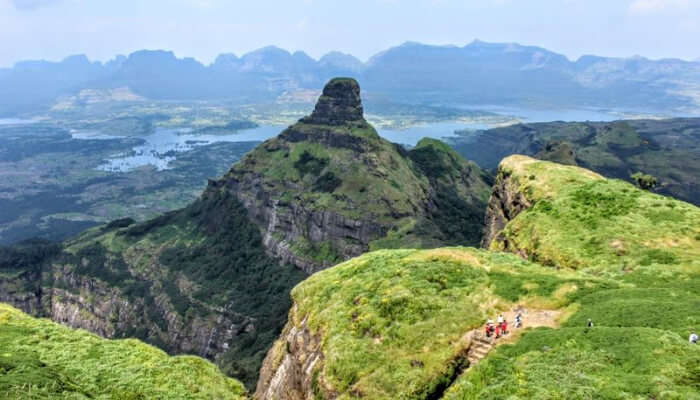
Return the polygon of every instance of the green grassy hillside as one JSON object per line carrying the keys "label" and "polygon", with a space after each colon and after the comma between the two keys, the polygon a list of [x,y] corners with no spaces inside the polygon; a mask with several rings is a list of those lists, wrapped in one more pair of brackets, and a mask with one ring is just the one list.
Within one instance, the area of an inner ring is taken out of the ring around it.
{"label": "green grassy hillside", "polygon": [[[235,190],[253,210],[273,209],[276,217],[295,227],[290,229],[282,224],[271,234],[287,244],[286,248],[297,257],[329,266],[348,258],[346,254],[358,255],[362,252],[347,250],[354,246],[380,248],[434,247],[449,244],[475,245],[479,242],[483,226],[483,214],[489,192],[490,176],[473,163],[466,161],[449,147],[436,140],[425,139],[409,151],[380,137],[372,126],[362,119],[336,126],[316,124],[303,120],[289,128],[276,138],[267,141],[250,153],[225,176],[224,180],[236,183]],[[331,230],[330,237],[323,241],[313,240],[313,228],[297,216],[301,213],[313,220],[323,220],[326,215],[344,217],[353,227],[356,220],[372,226],[368,237],[334,237],[333,227],[320,226],[321,230]],[[264,227],[270,226],[270,220],[258,221]],[[273,212],[256,212],[265,215]]]}
{"label": "green grassy hillside", "polygon": [[[339,398],[406,399],[629,399],[697,399],[700,392],[700,347],[688,344],[688,335],[700,326],[700,257],[700,210],[692,205],[640,190],[625,182],[605,179],[590,171],[514,155],[502,163],[498,181],[508,180],[508,187],[522,192],[533,205],[509,222],[502,237],[489,251],[466,248],[446,248],[423,251],[411,250],[385,250],[367,254],[315,275],[298,285],[292,292],[296,306],[290,322],[298,329],[308,328],[320,336],[324,362],[313,373],[321,393],[339,393]],[[558,310],[555,328],[527,329],[519,340],[498,347],[482,362],[464,372],[465,335],[496,314],[519,305],[532,309]],[[593,328],[586,327],[589,317],[595,323]],[[509,250],[529,259],[497,250]],[[278,342],[273,351],[285,350]]]}
{"label": "green grassy hillside", "polygon": [[73,330],[43,319],[35,319],[7,305],[0,304],[0,396],[4,399],[110,399],[119,400],[134,399],[245,399],[245,389],[241,383],[225,376],[212,364],[200,358],[188,356],[170,357],[162,351],[133,339],[121,340],[106,340],[81,330]]}
{"label": "green grassy hillside", "polygon": [[607,179],[582,168],[561,165],[521,156],[510,156],[500,164],[498,179],[508,179],[515,190],[523,194],[533,206],[520,214],[505,227],[502,238],[491,245],[492,249],[526,253],[532,261],[553,266],[616,273],[647,268],[654,265],[664,265],[667,272],[689,268],[700,269],[700,209],[688,203],[640,190],[623,181]]}
{"label": "green grassy hillside", "polygon": [[[311,276],[293,290],[292,295],[297,307],[290,322],[299,327],[303,322],[323,337],[322,346],[325,362],[316,373],[343,399],[355,398],[390,399],[431,399],[453,381],[464,362],[464,352],[469,343],[462,338],[468,331],[480,327],[488,316],[510,308],[517,303],[539,308],[562,308],[581,298],[604,288],[618,288],[614,281],[581,276],[574,271],[558,271],[525,261],[514,255],[467,248],[443,248],[432,250],[383,250],[367,254]],[[283,352],[284,346],[279,344],[273,348]]]}
{"label": "green grassy hillside", "polygon": [[[582,168],[564,166],[513,155],[502,162],[498,179],[509,179],[534,205],[516,217],[505,227],[503,240],[492,243],[492,249],[508,249],[563,271],[574,269],[580,277],[603,276],[617,284],[618,288],[602,288],[579,298],[568,309],[568,318],[562,323],[563,329],[529,331],[518,344],[502,346],[493,356],[459,379],[449,392],[448,399],[494,399],[507,398],[695,399],[700,398],[700,347],[689,345],[687,339],[690,333],[700,328],[700,209],[686,203],[639,190],[625,182],[605,179]],[[595,323],[592,329],[586,327],[589,318]]]}

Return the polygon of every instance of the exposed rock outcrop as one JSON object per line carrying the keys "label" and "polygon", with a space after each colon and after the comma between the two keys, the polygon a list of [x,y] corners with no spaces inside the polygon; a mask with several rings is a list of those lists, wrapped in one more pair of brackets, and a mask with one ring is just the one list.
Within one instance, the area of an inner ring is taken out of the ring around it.
{"label": "exposed rock outcrop", "polygon": [[216,361],[239,335],[255,329],[255,320],[227,310],[201,305],[202,312],[198,315],[186,317],[177,313],[170,302],[170,298],[154,290],[140,297],[134,297],[116,287],[108,285],[99,280],[74,273],[71,268],[57,263],[34,281],[28,281],[29,275],[19,275],[14,279],[0,278],[0,302],[12,304],[19,309],[32,315],[49,318],[70,327],[84,329],[106,338],[137,337],[158,345],[173,354],[194,354]]}
{"label": "exposed rock outcrop", "polygon": [[[27,255],[44,254],[31,247],[15,257],[0,257],[0,298],[30,313],[111,338],[134,337],[154,344],[169,352],[195,354],[216,361],[223,371],[244,381],[250,388],[256,381],[262,356],[282,328],[291,305],[289,291],[308,275],[376,248],[419,248],[479,243],[489,186],[487,174],[437,140],[424,140],[409,151],[380,137],[364,119],[359,84],[350,78],[330,80],[313,113],[256,148],[220,179],[210,181],[201,198],[187,207],[141,223],[117,223],[95,228],[59,246],[50,255],[19,265]],[[312,332],[299,328],[287,332],[293,353],[285,364],[288,371],[307,370],[315,357],[322,361],[322,355],[302,355],[320,345]],[[285,388],[284,380],[277,379],[270,396]]]}
{"label": "exposed rock outcrop", "polygon": [[485,220],[485,233],[481,244],[483,248],[489,248],[494,240],[504,240],[505,238],[498,236],[510,220],[514,219],[521,212],[531,207],[531,203],[520,189],[517,181],[514,181],[510,172],[505,168],[499,167],[498,173],[487,208]]}
{"label": "exposed rock outcrop", "polygon": [[324,87],[323,92],[317,103],[311,116],[302,119],[303,122],[311,124],[328,125],[338,126],[353,121],[364,121],[359,85],[356,80],[349,78],[337,78],[332,80]]}
{"label": "exposed rock outcrop", "polygon": [[[320,373],[324,360],[324,356],[322,352],[320,334],[311,332],[306,318],[297,326],[292,323],[288,323],[277,342],[265,358],[255,394],[255,398],[261,400],[277,400],[281,399],[296,400],[312,399],[315,395],[328,400],[334,399],[337,395],[327,388]],[[296,307],[293,308],[290,314],[290,321],[296,318]]]}

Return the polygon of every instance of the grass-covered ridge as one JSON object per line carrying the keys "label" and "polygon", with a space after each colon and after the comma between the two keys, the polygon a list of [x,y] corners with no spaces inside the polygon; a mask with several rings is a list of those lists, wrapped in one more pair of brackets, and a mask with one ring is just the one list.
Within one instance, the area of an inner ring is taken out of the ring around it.
{"label": "grass-covered ridge", "polygon": [[700,268],[700,209],[688,203],[640,190],[627,182],[602,177],[585,169],[542,161],[523,156],[511,156],[502,161],[499,170],[499,179],[508,179],[531,203],[532,207],[522,212],[505,226],[502,238],[492,243],[491,248],[495,250],[523,251],[532,260],[547,265],[578,269],[582,268],[609,271],[631,270],[656,265],[665,265],[669,268]]}
{"label": "grass-covered ridge", "polygon": [[0,391],[2,399],[88,399],[92,398],[122,400],[131,399],[244,399],[245,389],[241,383],[225,376],[210,362],[196,357],[186,356],[171,357],[162,351],[133,339],[121,340],[107,340],[81,330],[73,330],[43,319],[35,319],[7,305],[0,304]]}
{"label": "grass-covered ridge", "polygon": [[313,331],[321,334],[325,362],[320,372],[327,383],[340,393],[340,398],[355,398],[359,392],[364,398],[381,399],[425,399],[451,380],[457,366],[455,362],[468,344],[462,338],[467,332],[480,326],[487,316],[508,308],[515,302],[543,308],[558,308],[566,306],[576,299],[601,288],[618,287],[615,283],[598,279],[581,278],[574,272],[559,272],[525,261],[514,255],[467,248],[444,248],[432,250],[383,250],[367,254],[313,275],[294,289],[292,295],[296,304],[295,325],[304,320]]}
{"label": "grass-covered ridge", "polygon": [[[458,379],[448,392],[447,399],[599,398],[604,399],[700,399],[700,347],[688,344],[688,336],[700,326],[700,241],[700,209],[692,205],[640,190],[625,182],[605,179],[587,170],[540,161],[522,156],[511,156],[501,163],[498,180],[508,180],[509,185],[524,194],[532,206],[507,223],[502,236],[492,244],[491,248],[509,250],[562,271],[575,270],[579,277],[604,276],[620,287],[602,287],[576,299],[567,309],[567,318],[560,329],[530,331],[516,344],[501,347],[484,362]],[[594,322],[594,328],[586,328],[588,318]]]}

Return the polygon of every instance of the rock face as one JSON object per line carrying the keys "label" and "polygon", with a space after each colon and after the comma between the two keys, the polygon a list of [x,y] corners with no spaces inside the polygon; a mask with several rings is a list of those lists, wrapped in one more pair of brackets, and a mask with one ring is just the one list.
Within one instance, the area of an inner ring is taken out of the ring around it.
{"label": "rock face", "polygon": [[521,212],[531,207],[531,203],[520,190],[518,183],[514,181],[509,171],[500,167],[488,204],[485,219],[485,231],[481,246],[486,249],[490,248],[491,244],[494,240],[502,241],[506,239],[499,236],[505,226]]}
{"label": "rock face", "polygon": [[169,298],[160,293],[148,293],[141,297],[136,297],[97,279],[77,274],[68,266],[56,263],[41,275],[20,274],[13,279],[0,277],[0,302],[8,303],[29,314],[50,319],[73,328],[84,329],[107,338],[138,337],[158,345],[172,354],[194,354],[216,361],[240,334],[255,329],[254,320],[227,310],[210,307],[193,318],[187,318],[174,310]]}
{"label": "rock face", "polygon": [[116,228],[108,226],[93,229],[49,252],[39,245],[0,249],[0,301],[9,303],[35,316],[48,318],[74,328],[82,328],[108,338],[136,338],[155,345],[172,354],[193,354],[213,360],[225,373],[238,377],[252,387],[257,380],[257,373],[264,353],[283,327],[290,304],[287,293],[306,275],[297,269],[266,256],[260,233],[241,204],[225,194],[210,193],[188,207],[143,223]]}
{"label": "rock face", "polygon": [[[314,371],[320,370],[324,359],[321,347],[321,338],[319,334],[312,333],[307,324],[307,320],[303,320],[298,328],[293,324],[287,324],[278,341],[268,354],[263,364],[255,394],[255,398],[261,400],[276,400],[280,399],[297,400],[305,400],[313,397],[314,393],[318,395],[322,394],[325,399],[332,399],[337,396],[323,384],[322,378],[318,373],[314,375]],[[296,318],[296,305],[289,314],[291,319]]]}
{"label": "rock face", "polygon": [[347,122],[360,121],[364,121],[359,84],[354,79],[346,78],[337,78],[332,80],[325,86],[312,114],[301,121],[311,124],[328,125],[338,126],[343,125]]}
{"label": "rock face", "polygon": [[[405,246],[412,247],[432,247],[452,242],[454,235],[445,231],[441,212],[448,209],[468,210],[459,225],[473,232],[453,244],[475,244],[479,243],[483,220],[472,215],[483,215],[489,185],[483,172],[475,165],[466,161],[437,141],[428,141],[414,150],[408,151],[379,137],[375,129],[364,120],[359,85],[354,79],[336,78],[327,84],[312,114],[286,129],[276,138],[267,141],[250,153],[221,180],[210,182],[209,191],[226,190],[243,203],[253,221],[259,226],[269,255],[295,265],[307,273],[312,273],[361,254],[372,248]],[[399,231],[408,237],[388,243],[383,240]]]}

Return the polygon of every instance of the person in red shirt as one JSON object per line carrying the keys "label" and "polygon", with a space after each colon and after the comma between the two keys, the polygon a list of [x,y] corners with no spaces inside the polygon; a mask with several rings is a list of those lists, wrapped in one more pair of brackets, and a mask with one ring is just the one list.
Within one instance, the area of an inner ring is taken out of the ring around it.
{"label": "person in red shirt", "polygon": [[503,323],[502,321],[502,334],[505,335],[507,334],[507,320],[504,319]]}

